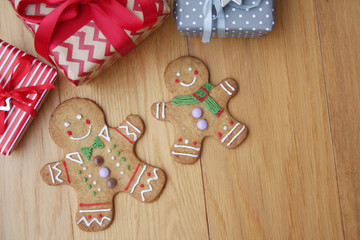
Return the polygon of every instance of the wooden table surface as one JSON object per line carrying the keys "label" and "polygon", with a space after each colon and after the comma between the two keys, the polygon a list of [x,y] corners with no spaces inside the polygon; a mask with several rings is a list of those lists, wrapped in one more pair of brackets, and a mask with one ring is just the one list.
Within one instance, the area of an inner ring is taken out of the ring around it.
{"label": "wooden table surface", "polygon": [[[82,87],[73,87],[62,75],[56,83],[57,89],[51,92],[17,149],[10,157],[0,157],[0,239],[250,239],[360,239],[360,124],[360,0],[337,1],[333,0],[276,0],[275,4],[276,26],[271,34],[259,39],[211,39],[211,44],[203,44],[199,38],[181,37],[172,18],[129,54],[116,63],[90,84]],[[76,199],[75,191],[66,186],[50,187],[41,180],[39,171],[44,164],[62,159],[64,152],[51,140],[48,130],[48,120],[55,107],[61,102],[74,96],[92,98],[105,110],[109,125],[115,126],[131,113],[141,115],[147,127],[145,134],[136,147],[137,155],[146,162],[163,168],[167,173],[168,181],[164,192],[156,202],[144,204],[124,194],[119,194],[115,199],[116,214],[114,224],[104,232],[88,233],[79,230],[74,219]],[[201,160],[192,165],[182,165],[170,159],[169,150],[174,137],[174,128],[171,124],[158,121],[151,116],[150,107],[153,102],[172,99],[165,86],[163,74],[166,64],[183,54],[201,58],[209,67],[212,83],[216,84],[226,77],[236,78],[241,90],[230,102],[229,109],[234,116],[248,125],[250,133],[245,142],[234,150],[225,149],[212,139],[205,139]],[[16,16],[8,1],[0,0],[0,38],[35,56],[32,36]]]}

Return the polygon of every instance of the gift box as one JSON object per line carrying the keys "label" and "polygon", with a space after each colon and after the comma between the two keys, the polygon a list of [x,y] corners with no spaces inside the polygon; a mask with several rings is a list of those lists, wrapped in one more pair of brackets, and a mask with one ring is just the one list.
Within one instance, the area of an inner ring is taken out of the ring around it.
{"label": "gift box", "polygon": [[0,39],[0,127],[0,153],[4,155],[9,155],[18,143],[33,119],[50,89],[55,87],[51,84],[55,81],[57,74],[56,70],[31,56],[5,42]]}
{"label": "gift box", "polygon": [[75,85],[81,85],[88,82],[120,58],[125,55],[154,31],[166,20],[170,13],[170,8],[165,0],[57,0],[55,5],[53,0],[9,0],[12,4],[18,15],[35,36],[35,49],[44,58],[57,66],[59,70]]}
{"label": "gift box", "polygon": [[248,38],[258,38],[271,31],[274,25],[273,6],[273,0],[201,0],[197,1],[181,0],[174,0],[174,14],[177,26],[181,34],[187,36],[193,36],[202,37],[203,42],[209,42],[210,37],[225,37]]}

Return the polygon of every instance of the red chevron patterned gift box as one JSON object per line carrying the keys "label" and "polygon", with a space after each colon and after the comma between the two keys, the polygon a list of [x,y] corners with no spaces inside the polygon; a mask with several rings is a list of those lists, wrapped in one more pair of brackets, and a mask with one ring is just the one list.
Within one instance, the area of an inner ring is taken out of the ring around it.
{"label": "red chevron patterned gift box", "polygon": [[4,155],[9,155],[16,146],[37,112],[50,89],[55,87],[51,84],[55,81],[57,74],[56,70],[18,49],[5,42],[0,39],[0,153]]}
{"label": "red chevron patterned gift box", "polygon": [[36,51],[48,61],[56,65],[63,74],[75,85],[81,85],[89,81],[130,51],[163,23],[171,12],[166,0],[9,0],[19,16],[34,35]]}

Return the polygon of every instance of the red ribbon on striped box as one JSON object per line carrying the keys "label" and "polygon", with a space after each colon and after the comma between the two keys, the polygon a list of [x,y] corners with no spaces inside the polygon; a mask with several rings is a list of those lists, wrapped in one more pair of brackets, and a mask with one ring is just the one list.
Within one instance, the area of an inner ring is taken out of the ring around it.
{"label": "red ribbon on striped box", "polygon": [[5,42],[0,39],[0,153],[6,156],[10,154],[15,147],[30,124],[37,111],[40,107],[49,90],[55,87],[51,84],[55,81],[57,74],[56,70],[38,60],[22,51]]}
{"label": "red ribbon on striped box", "polygon": [[18,16],[31,31],[35,38],[35,48],[41,56],[58,67],[59,72],[63,73],[71,83],[77,86],[87,83],[131,50],[159,27],[170,16],[170,9],[166,0],[44,0],[10,0]]}

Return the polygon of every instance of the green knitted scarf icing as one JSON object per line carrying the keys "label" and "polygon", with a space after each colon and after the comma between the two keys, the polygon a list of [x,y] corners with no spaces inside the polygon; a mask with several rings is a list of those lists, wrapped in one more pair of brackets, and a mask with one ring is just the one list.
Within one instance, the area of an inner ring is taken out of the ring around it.
{"label": "green knitted scarf icing", "polygon": [[201,102],[202,102],[207,109],[209,109],[212,114],[216,115],[220,113],[221,113],[222,109],[211,96],[206,94],[210,94],[210,93],[214,87],[214,86],[209,83],[205,83],[202,87],[202,88],[198,89],[194,94],[190,95],[180,96],[174,97],[171,103],[174,105],[186,105],[195,104]]}

